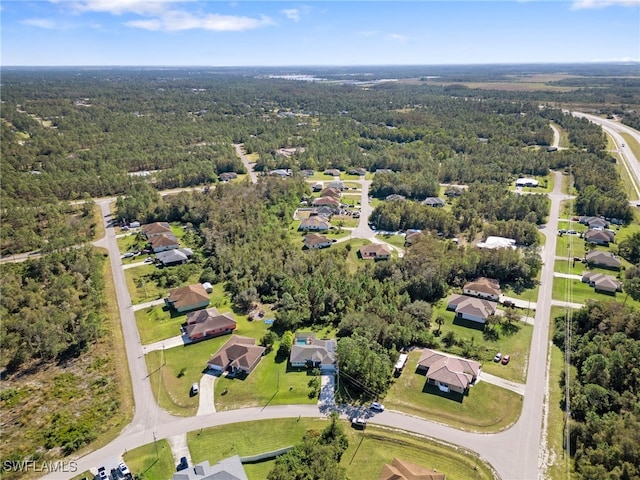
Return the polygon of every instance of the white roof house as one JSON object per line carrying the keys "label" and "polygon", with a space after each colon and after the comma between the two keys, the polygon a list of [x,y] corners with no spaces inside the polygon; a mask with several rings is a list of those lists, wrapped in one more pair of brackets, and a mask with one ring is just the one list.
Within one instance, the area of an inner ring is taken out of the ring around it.
{"label": "white roof house", "polygon": [[519,187],[536,187],[540,184],[539,183],[537,179],[529,178],[518,178],[516,181],[516,186]]}
{"label": "white roof house", "polygon": [[515,239],[508,238],[495,236],[490,236],[483,242],[478,242],[477,247],[482,248],[491,249],[510,248],[515,249],[515,245],[516,243]]}

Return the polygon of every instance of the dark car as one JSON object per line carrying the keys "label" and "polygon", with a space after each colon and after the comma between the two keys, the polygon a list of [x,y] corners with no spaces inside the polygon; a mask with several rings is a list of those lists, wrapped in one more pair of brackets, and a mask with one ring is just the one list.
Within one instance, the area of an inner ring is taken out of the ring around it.
{"label": "dark car", "polygon": [[180,462],[177,466],[175,471],[179,471],[184,470],[188,468],[188,463],[187,458],[183,456],[183,457],[180,458]]}

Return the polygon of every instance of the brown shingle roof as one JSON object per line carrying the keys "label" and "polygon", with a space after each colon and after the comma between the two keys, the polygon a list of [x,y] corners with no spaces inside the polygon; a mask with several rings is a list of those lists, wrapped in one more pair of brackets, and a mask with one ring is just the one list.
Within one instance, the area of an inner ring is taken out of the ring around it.
{"label": "brown shingle roof", "polygon": [[143,225],[141,229],[144,235],[148,238],[152,236],[157,235],[163,233],[171,233],[170,225],[166,222],[154,222],[154,223]]}
{"label": "brown shingle roof", "polygon": [[149,242],[154,249],[160,247],[174,245],[178,245],[179,243],[177,239],[173,234],[161,233],[150,238]]}
{"label": "brown shingle roof", "polygon": [[457,386],[464,389],[476,378],[480,371],[480,364],[472,360],[454,357],[429,349],[424,349],[417,366],[422,369],[428,369],[427,377],[439,382]]}
{"label": "brown shingle roof", "polygon": [[189,337],[207,335],[207,332],[228,328],[229,329],[236,329],[236,321],[230,313],[220,314],[216,308],[212,307],[207,309],[195,311],[187,314],[187,322],[186,332]]}
{"label": "brown shingle roof", "polygon": [[491,301],[464,295],[453,294],[449,297],[448,304],[448,308],[454,308],[457,313],[479,316],[486,319],[486,317],[495,313],[497,307],[497,303]]}
{"label": "brown shingle roof", "polygon": [[602,251],[598,250],[594,250],[587,253],[585,256],[587,263],[594,263],[592,264],[607,266],[613,268],[619,268],[621,264],[620,260],[616,258],[614,254],[610,252]]}
{"label": "brown shingle roof", "polygon": [[207,363],[212,366],[216,366],[222,369],[231,368],[244,370],[250,372],[257,364],[264,353],[266,349],[263,347],[255,345],[255,339],[236,335],[233,335],[229,341],[215,354],[210,359]]}
{"label": "brown shingle roof", "polygon": [[174,308],[180,308],[198,304],[205,301],[209,301],[209,296],[204,288],[200,283],[188,286],[176,288],[169,291],[168,302],[173,304]]}
{"label": "brown shingle roof", "polygon": [[468,283],[464,285],[463,290],[471,290],[488,294],[493,295],[499,296],[501,293],[499,282],[496,280],[485,277],[481,277],[473,281]]}
{"label": "brown shingle roof", "polygon": [[314,246],[333,242],[329,238],[323,235],[318,234],[314,233],[310,233],[305,236],[303,240],[305,246],[309,247],[309,248]]}
{"label": "brown shingle roof", "polygon": [[315,205],[326,205],[337,206],[340,204],[339,200],[333,197],[329,196],[323,196],[313,200],[312,204]]}
{"label": "brown shingle roof", "polygon": [[370,245],[365,245],[359,248],[359,251],[362,258],[367,258],[383,256],[391,256],[391,250],[386,245],[382,244],[368,244]]}

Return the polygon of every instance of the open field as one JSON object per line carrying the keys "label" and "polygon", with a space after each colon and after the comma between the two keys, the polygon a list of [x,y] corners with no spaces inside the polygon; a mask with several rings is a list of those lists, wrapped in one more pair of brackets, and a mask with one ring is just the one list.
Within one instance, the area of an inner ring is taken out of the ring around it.
{"label": "open field", "polygon": [[146,480],[165,480],[171,478],[175,470],[175,466],[170,447],[167,440],[162,439],[154,443],[148,444],[129,451],[124,454],[124,460],[127,465],[136,478],[140,478]]}
{"label": "open field", "polygon": [[384,401],[387,408],[404,412],[466,430],[485,432],[493,432],[502,430],[516,421],[522,407],[522,397],[513,392],[481,381],[469,389],[467,394],[447,393],[440,392],[436,386],[427,385],[425,374],[416,373],[416,366],[420,356],[420,351],[414,351],[409,354],[409,359],[402,375],[394,380]]}
{"label": "open field", "polygon": [[[349,441],[349,446],[342,457],[341,465],[347,469],[347,478],[358,479],[373,479],[378,477],[385,463],[391,463],[394,458],[400,458],[447,474],[447,478],[470,479],[492,479],[493,475],[487,465],[470,453],[427,438],[371,425],[364,431],[353,430],[347,423],[343,422]],[[207,429],[200,432],[192,432],[188,434],[188,442],[194,462],[208,460],[212,463],[232,455],[249,455],[281,448],[299,443],[306,432],[323,430],[327,424],[326,419],[284,419],[250,422]],[[274,465],[274,460],[251,465],[245,465],[245,470],[250,480],[263,480]],[[277,436],[272,435],[274,431],[278,432]]]}

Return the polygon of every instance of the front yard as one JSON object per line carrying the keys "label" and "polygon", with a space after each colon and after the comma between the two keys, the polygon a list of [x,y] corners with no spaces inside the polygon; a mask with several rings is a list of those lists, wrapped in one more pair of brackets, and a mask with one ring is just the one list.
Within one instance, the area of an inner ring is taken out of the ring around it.
{"label": "front yard", "polygon": [[175,472],[175,466],[170,447],[167,440],[163,439],[153,443],[151,443],[126,452],[123,457],[125,462],[134,476],[134,478],[143,478],[146,480],[165,480],[172,477]]}
{"label": "front yard", "polygon": [[415,371],[421,352],[417,350],[409,353],[409,359],[403,373],[393,383],[384,401],[387,408],[397,410],[462,429],[483,432],[496,432],[506,428],[517,420],[522,406],[522,396],[508,390],[481,381],[469,389],[467,395],[441,393],[436,386],[426,385],[426,376]]}

